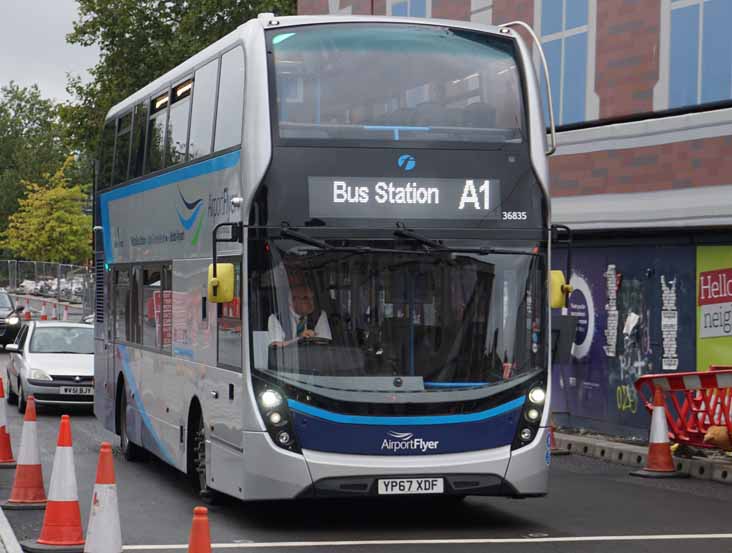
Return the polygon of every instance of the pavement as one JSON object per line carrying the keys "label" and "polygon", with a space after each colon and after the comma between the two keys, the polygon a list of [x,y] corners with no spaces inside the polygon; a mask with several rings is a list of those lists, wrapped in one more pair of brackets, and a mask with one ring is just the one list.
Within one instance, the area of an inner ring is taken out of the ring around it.
{"label": "pavement", "polygon": [[[629,477],[630,467],[594,457],[571,455],[552,459],[550,491],[546,498],[520,500],[475,497],[458,504],[438,498],[386,498],[371,500],[308,500],[246,503],[226,498],[210,508],[211,532],[215,549],[263,549],[293,553],[300,551],[351,553],[391,552],[400,553],[439,553],[449,548],[453,553],[504,552],[687,552],[694,547],[712,551],[732,551],[732,487],[712,480],[646,480]],[[113,443],[125,551],[173,551],[186,549],[192,510],[199,503],[183,475],[157,459],[133,464],[120,457],[117,438],[103,429],[88,409],[71,410],[78,487],[83,520],[88,520],[99,445],[104,439]],[[38,428],[45,482],[48,487],[61,409],[40,408]],[[8,511],[4,512],[18,540],[39,537],[43,511]],[[8,406],[9,429],[17,455],[22,420],[15,406]],[[0,499],[8,498],[14,477],[12,470],[0,470]],[[12,538],[6,535],[0,515],[0,533],[8,553],[15,553]],[[5,366],[4,356],[0,356],[0,370]]]}

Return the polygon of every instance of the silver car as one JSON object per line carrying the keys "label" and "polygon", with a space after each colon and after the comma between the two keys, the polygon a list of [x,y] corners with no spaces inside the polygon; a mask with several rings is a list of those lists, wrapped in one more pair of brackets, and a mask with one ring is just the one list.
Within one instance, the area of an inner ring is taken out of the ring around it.
{"label": "silver car", "polygon": [[80,405],[92,405],[94,397],[93,338],[93,327],[85,324],[49,321],[33,321],[24,326],[20,331],[14,343],[7,345],[5,349],[10,355],[7,371],[8,393],[8,400],[11,404],[17,402],[20,413],[25,411],[27,396],[34,395],[37,404]]}

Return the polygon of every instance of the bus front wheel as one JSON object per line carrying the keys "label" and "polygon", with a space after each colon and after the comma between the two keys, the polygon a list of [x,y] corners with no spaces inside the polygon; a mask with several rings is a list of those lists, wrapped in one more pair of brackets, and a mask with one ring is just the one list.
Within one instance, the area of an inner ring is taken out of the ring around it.
{"label": "bus front wheel", "polygon": [[207,486],[207,473],[205,431],[205,427],[203,419],[201,415],[197,414],[189,428],[188,469],[188,476],[191,482],[193,489],[206,504],[213,504],[216,499],[216,492]]}

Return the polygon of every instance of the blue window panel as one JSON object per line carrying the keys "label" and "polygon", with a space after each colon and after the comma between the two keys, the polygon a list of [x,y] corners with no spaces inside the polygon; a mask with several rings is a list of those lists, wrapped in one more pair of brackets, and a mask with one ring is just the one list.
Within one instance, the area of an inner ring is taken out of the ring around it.
{"label": "blue window panel", "polygon": [[[561,39],[557,39],[543,44],[543,47],[547,62],[552,93],[553,106],[555,118],[559,117],[560,86],[561,66]],[[545,122],[548,127],[549,123],[549,117],[545,82],[543,71],[540,71],[541,77],[541,85],[542,103],[545,115]]]}
{"label": "blue window panel", "polygon": [[581,33],[565,38],[565,53],[563,83],[563,97],[562,124],[568,124],[585,121],[585,108],[587,76],[587,33]]}
{"label": "blue window panel", "polygon": [[567,30],[586,25],[588,24],[588,0],[566,0],[566,15],[565,30]]}
{"label": "blue window panel", "polygon": [[392,16],[408,16],[408,1],[403,1],[392,5]]}
{"label": "blue window panel", "polygon": [[732,81],[732,33],[730,33],[729,25],[732,20],[732,3],[728,0],[711,0],[704,5],[704,34],[702,38],[702,79],[701,102],[710,102],[728,99],[731,97]]}
{"label": "blue window panel", "polygon": [[563,0],[544,0],[542,3],[541,34],[544,36],[563,31],[562,24],[562,20]]}
{"label": "blue window panel", "polygon": [[698,45],[699,25],[699,5],[693,5],[672,10],[671,15],[671,41],[669,91],[669,107],[678,107],[697,104]]}
{"label": "blue window panel", "polygon": [[422,17],[422,18],[426,17],[426,0],[411,0],[409,8],[409,13],[411,17]]}

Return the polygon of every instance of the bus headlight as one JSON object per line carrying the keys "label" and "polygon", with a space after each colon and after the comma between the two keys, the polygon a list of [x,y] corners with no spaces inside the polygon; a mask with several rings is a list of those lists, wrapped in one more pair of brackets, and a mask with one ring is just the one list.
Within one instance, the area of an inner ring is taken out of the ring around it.
{"label": "bus headlight", "polygon": [[542,405],[546,398],[546,393],[542,387],[536,387],[531,389],[528,396],[531,403],[538,405]]}
{"label": "bus headlight", "polygon": [[287,402],[286,390],[280,388],[274,384],[255,377],[254,382],[255,395],[260,413],[268,434],[275,445],[284,449],[297,453],[301,452],[294,430],[294,423]]}
{"label": "bus headlight", "polygon": [[263,408],[267,410],[275,409],[281,405],[283,400],[282,395],[278,392],[271,389],[266,389],[260,396],[260,402]]}

